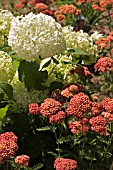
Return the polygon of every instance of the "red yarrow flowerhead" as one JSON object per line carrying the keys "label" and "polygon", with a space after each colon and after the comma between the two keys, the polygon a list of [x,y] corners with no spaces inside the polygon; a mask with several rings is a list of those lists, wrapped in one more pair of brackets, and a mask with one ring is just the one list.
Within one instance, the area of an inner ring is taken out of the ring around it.
{"label": "red yarrow flowerhead", "polygon": [[87,114],[90,110],[91,112],[91,102],[88,96],[81,92],[73,96],[73,98],[71,98],[69,105],[70,106],[66,109],[66,113],[69,115],[73,115],[75,117],[79,117],[77,118],[84,116],[84,114]]}
{"label": "red yarrow flowerhead", "polygon": [[77,167],[77,161],[71,159],[61,158],[57,158],[54,163],[54,168],[57,170],[75,170]]}
{"label": "red yarrow flowerhead", "polygon": [[104,58],[100,58],[94,66],[95,70],[98,70],[100,72],[113,71],[113,60],[111,58],[107,57],[102,57]]}
{"label": "red yarrow flowerhead", "polygon": [[47,117],[51,117],[49,116],[56,114],[59,110],[60,112],[62,104],[54,99],[50,98],[48,98],[43,101],[45,102],[41,104],[40,109],[40,113],[43,115],[41,116]]}
{"label": "red yarrow flowerhead", "polygon": [[29,105],[29,114],[34,114],[34,115],[39,113],[40,112],[40,108],[37,103],[32,103],[30,104]]}
{"label": "red yarrow flowerhead", "polygon": [[108,122],[107,119],[102,116],[98,116],[91,118],[89,121],[89,122],[92,126],[91,127],[92,131],[94,131],[100,134],[105,135],[107,134],[107,130],[108,130],[107,126]]}
{"label": "red yarrow flowerhead", "polygon": [[13,7],[17,9],[19,8],[23,8],[25,6],[22,4],[17,4]]}
{"label": "red yarrow flowerhead", "polygon": [[17,156],[14,161],[16,162],[14,163],[17,163],[21,165],[22,166],[27,166],[28,168],[30,157],[27,155],[20,155],[22,156]]}
{"label": "red yarrow flowerhead", "polygon": [[48,9],[48,6],[46,4],[42,3],[37,3],[35,7],[35,9],[40,10],[38,11],[42,11]]}
{"label": "red yarrow flowerhead", "polygon": [[17,141],[18,137],[12,132],[7,132],[0,134],[0,164],[4,164],[10,157],[10,156],[14,156],[17,150],[18,150]]}
{"label": "red yarrow flowerhead", "polygon": [[58,113],[49,117],[49,122],[50,124],[57,123],[59,124],[62,123],[63,119],[65,119],[66,115],[64,111],[59,111]]}
{"label": "red yarrow flowerhead", "polygon": [[102,103],[103,108],[108,112],[113,113],[113,99],[107,98],[103,100]]}

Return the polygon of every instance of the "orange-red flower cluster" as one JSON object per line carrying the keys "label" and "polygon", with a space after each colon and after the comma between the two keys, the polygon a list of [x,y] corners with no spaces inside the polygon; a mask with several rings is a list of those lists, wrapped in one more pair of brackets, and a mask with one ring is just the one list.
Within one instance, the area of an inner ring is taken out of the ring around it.
{"label": "orange-red flower cluster", "polygon": [[105,110],[110,113],[113,113],[113,99],[107,98],[102,101],[102,105]]}
{"label": "orange-red flower cluster", "polygon": [[94,66],[95,70],[98,70],[100,72],[113,71],[113,60],[111,58],[107,57],[102,57],[104,58],[100,58]]}
{"label": "orange-red flower cluster", "polygon": [[3,164],[11,157],[9,156],[14,156],[16,152],[18,149],[17,143],[18,137],[12,132],[7,132],[0,134],[0,163]]}
{"label": "orange-red flower cluster", "polygon": [[14,163],[17,163],[21,165],[22,166],[28,166],[30,157],[27,155],[20,155],[22,156],[17,156],[14,161],[16,162]]}
{"label": "orange-red flower cluster", "polygon": [[68,159],[64,158],[66,159],[62,158],[57,158],[54,163],[54,168],[57,170],[75,170],[77,167],[77,161],[70,159]]}
{"label": "orange-red flower cluster", "polygon": [[92,118],[89,120],[90,125],[91,123],[91,127],[92,131],[94,131],[98,133],[103,135],[107,134],[107,129],[108,131],[107,124],[108,123],[107,119],[101,116],[97,116]]}
{"label": "orange-red flower cluster", "polygon": [[29,105],[29,114],[38,114],[40,110],[40,108],[37,103],[32,103],[30,104]]}
{"label": "orange-red flower cluster", "polygon": [[71,128],[71,132],[75,134],[85,134],[87,131],[88,133],[89,127],[86,123],[88,122],[88,119],[86,118],[84,118],[78,121],[70,122],[68,123],[69,127],[70,130]]}
{"label": "orange-red flower cluster", "polygon": [[111,40],[112,42],[113,39],[113,31],[111,32],[110,33],[108,36],[99,38],[95,43],[102,49],[107,47]]}
{"label": "orange-red flower cluster", "polygon": [[49,122],[50,124],[57,123],[59,124],[62,123],[63,119],[65,119],[66,115],[64,111],[60,111],[54,115],[51,115],[49,118]]}
{"label": "orange-red flower cluster", "polygon": [[61,95],[62,95],[68,98],[72,97],[79,91],[79,87],[76,85],[72,85],[74,84],[71,85],[63,90],[61,91]]}
{"label": "orange-red flower cluster", "polygon": [[76,15],[80,14],[80,10],[76,9],[78,8],[72,4],[70,5],[66,4],[61,6],[60,7],[55,13],[55,15],[62,14],[66,15],[67,14]]}
{"label": "orange-red flower cluster", "polygon": [[60,112],[61,107],[61,103],[51,98],[47,98],[47,100],[46,98],[42,104],[41,103],[40,109],[40,113],[43,115],[41,116],[47,117],[51,117],[49,116],[56,114],[59,110]]}
{"label": "orange-red flower cluster", "polygon": [[66,109],[66,113],[69,115],[72,115],[76,117],[82,117],[83,115],[88,113],[91,109],[91,102],[88,96],[81,92],[73,96],[73,98],[71,98],[69,105],[70,106]]}
{"label": "orange-red flower cluster", "polygon": [[41,12],[41,11],[49,9],[47,8],[49,7],[45,4],[43,3],[37,3],[35,7],[35,9],[36,9]]}
{"label": "orange-red flower cluster", "polygon": [[102,109],[102,105],[100,103],[96,102],[92,102],[91,105],[92,106],[91,109],[92,115],[99,115]]}

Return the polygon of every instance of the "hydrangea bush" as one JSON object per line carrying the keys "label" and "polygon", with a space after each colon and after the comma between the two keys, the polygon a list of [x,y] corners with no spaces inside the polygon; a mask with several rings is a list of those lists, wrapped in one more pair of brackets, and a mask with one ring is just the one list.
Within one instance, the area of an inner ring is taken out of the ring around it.
{"label": "hydrangea bush", "polygon": [[[112,145],[113,145],[113,80],[113,64],[111,44],[113,39],[113,35],[112,31],[106,36],[96,31],[92,33],[87,33],[82,29],[75,32],[73,25],[62,26],[56,21],[55,12],[53,18],[46,14],[49,0],[44,7],[41,0],[32,1],[20,0],[20,4],[16,4],[16,9],[21,10],[29,5],[34,5],[35,11],[27,14],[13,17],[10,21],[10,29],[7,28],[8,41],[7,48],[4,44],[0,52],[0,139],[0,168],[4,170],[34,170],[38,169],[45,170],[95,170],[105,170],[112,169],[113,151]],[[68,20],[74,15],[68,16],[71,14],[79,13],[79,9],[83,7],[85,1],[77,1],[78,8],[73,8],[73,5],[66,5],[58,9],[71,13],[66,14]],[[87,1],[86,5],[90,7],[96,5],[98,5],[100,11],[104,9],[99,7],[102,2]],[[42,7],[46,9],[45,13],[39,13]],[[110,47],[106,53],[107,44]],[[106,2],[104,7],[111,4]],[[77,3],[74,0],[73,4]]]}

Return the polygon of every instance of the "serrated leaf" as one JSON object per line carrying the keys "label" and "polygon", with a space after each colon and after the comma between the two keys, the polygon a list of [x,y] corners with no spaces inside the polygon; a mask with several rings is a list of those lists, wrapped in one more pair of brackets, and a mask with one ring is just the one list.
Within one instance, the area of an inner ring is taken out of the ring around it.
{"label": "serrated leaf", "polygon": [[11,85],[6,83],[1,83],[0,86],[4,92],[5,94],[6,92],[6,96],[7,95],[9,99],[12,99],[13,95],[13,89]]}
{"label": "serrated leaf", "polygon": [[51,130],[51,127],[50,126],[47,126],[39,128],[35,129],[38,131],[46,131]]}
{"label": "serrated leaf", "polygon": [[68,142],[72,140],[72,137],[70,136],[65,136],[67,137],[62,137],[57,140],[56,143],[58,144],[62,144],[66,142]]}
{"label": "serrated leaf", "polygon": [[38,163],[40,164],[35,165],[32,170],[36,170],[41,169],[44,165],[42,163]]}

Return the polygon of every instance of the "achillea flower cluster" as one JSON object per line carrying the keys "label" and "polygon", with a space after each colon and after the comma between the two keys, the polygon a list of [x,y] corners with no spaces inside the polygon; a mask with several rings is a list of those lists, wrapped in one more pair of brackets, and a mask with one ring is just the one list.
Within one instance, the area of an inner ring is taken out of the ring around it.
{"label": "achillea flower cluster", "polygon": [[73,98],[71,98],[69,105],[70,106],[66,109],[66,113],[69,115],[72,115],[76,117],[82,117],[83,115],[88,113],[91,109],[91,102],[88,96],[81,92],[73,96]]}
{"label": "achillea flower cluster", "polygon": [[[60,7],[54,14],[56,15],[61,14],[67,15],[65,14],[78,15],[80,13],[80,10],[76,9],[78,8],[72,4],[70,5],[66,4],[61,6]],[[79,11],[79,13],[77,12]]]}
{"label": "achillea flower cluster", "polygon": [[113,99],[107,98],[102,101],[102,105],[105,110],[110,113],[113,113]]}
{"label": "achillea flower cluster", "polygon": [[21,168],[23,166],[27,166],[28,168],[30,157],[27,155],[20,155],[22,156],[17,156],[14,161],[16,162],[14,163],[17,163],[21,165]]}
{"label": "achillea flower cluster", "polygon": [[92,102],[91,105],[91,109],[92,115],[99,115],[102,109],[102,105],[100,103],[96,102]]}
{"label": "achillea flower cluster", "polygon": [[62,95],[68,98],[72,97],[79,91],[79,87],[76,85],[70,85],[70,86],[61,91],[61,95]]}
{"label": "achillea flower cluster", "polygon": [[107,119],[101,116],[97,116],[92,118],[89,120],[89,122],[91,125],[91,130],[103,135],[106,134],[107,134],[107,129],[108,131],[107,125],[108,123]]}
{"label": "achillea flower cluster", "polygon": [[113,40],[113,31],[111,31],[108,36],[104,37],[101,37],[98,39],[97,40],[95,43],[101,48],[99,49],[103,49],[107,47],[109,43],[109,42]]}
{"label": "achillea flower cluster", "polygon": [[88,133],[89,127],[86,123],[89,121],[85,118],[82,120],[71,122],[68,123],[69,129],[71,129],[71,132],[75,134],[85,134],[87,131]]}
{"label": "achillea flower cluster", "polygon": [[36,103],[33,103],[29,104],[29,114],[34,114],[34,115],[39,113],[40,112],[40,108],[38,104]]}
{"label": "achillea flower cluster", "polygon": [[102,115],[109,121],[113,121],[113,114],[112,114],[108,112],[102,112],[101,115]]}
{"label": "achillea flower cluster", "polygon": [[74,69],[70,70],[71,75],[72,74],[77,73],[75,74],[81,75],[86,77],[91,76],[91,72],[89,71],[87,67],[83,66],[78,66]]}
{"label": "achillea flower cluster", "polygon": [[75,170],[77,167],[77,161],[71,159],[63,158],[57,158],[54,163],[54,168],[57,170]]}
{"label": "achillea flower cluster", "polygon": [[3,51],[0,51],[0,83],[10,83],[12,80],[14,76],[16,71],[13,66],[12,62],[12,58],[9,56],[11,55],[9,55]]}
{"label": "achillea flower cluster", "polygon": [[18,149],[17,143],[18,137],[12,132],[7,132],[0,134],[0,163],[3,164],[11,157],[9,156],[14,156],[16,152]]}
{"label": "achillea flower cluster", "polygon": [[61,107],[61,103],[51,98],[46,98],[42,104],[41,103],[40,109],[40,113],[43,115],[41,116],[47,117],[51,117],[49,116],[56,114],[59,110],[60,112]]}
{"label": "achillea flower cluster", "polygon": [[49,122],[50,124],[57,123],[59,124],[62,123],[63,120],[65,119],[66,115],[64,111],[60,111],[54,115],[51,115],[49,118]]}
{"label": "achillea flower cluster", "polygon": [[7,10],[0,10],[0,33],[5,36],[8,36],[11,24],[11,22],[13,18],[14,17],[12,13]]}
{"label": "achillea flower cluster", "polygon": [[111,58],[107,57],[102,57],[104,58],[100,58],[94,66],[95,70],[98,70],[100,72],[113,71],[113,60]]}
{"label": "achillea flower cluster", "polygon": [[35,7],[35,9],[36,9],[40,12],[49,8],[48,7],[46,4],[42,3],[37,3]]}
{"label": "achillea flower cluster", "polygon": [[17,4],[13,7],[17,9],[25,7],[24,6],[24,5],[20,3],[21,4]]}
{"label": "achillea flower cluster", "polygon": [[11,28],[9,33],[8,42],[9,46],[11,46],[13,50],[17,53],[18,57],[30,62],[35,60],[36,58],[40,56],[44,58],[54,56],[52,55],[59,54],[65,50],[65,40],[62,34],[62,29],[60,24],[55,21],[51,16],[46,15],[42,13],[40,13],[36,15],[31,12],[31,13],[28,14],[24,16],[18,16],[14,18],[13,19],[11,23]]}

